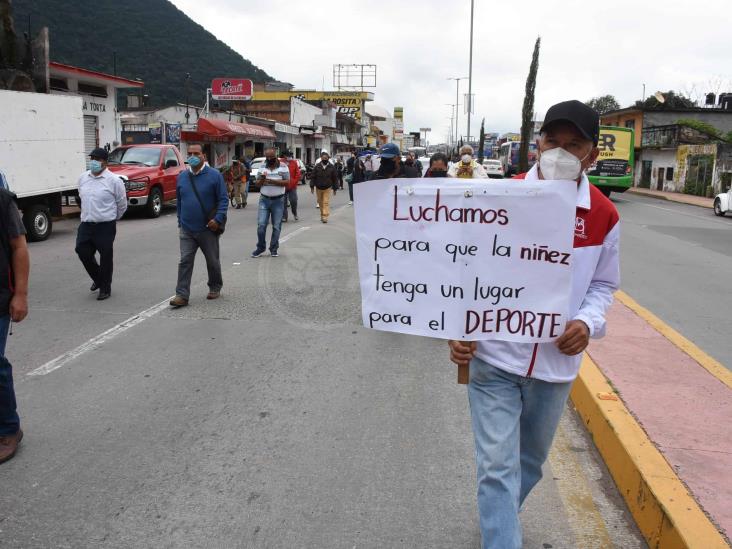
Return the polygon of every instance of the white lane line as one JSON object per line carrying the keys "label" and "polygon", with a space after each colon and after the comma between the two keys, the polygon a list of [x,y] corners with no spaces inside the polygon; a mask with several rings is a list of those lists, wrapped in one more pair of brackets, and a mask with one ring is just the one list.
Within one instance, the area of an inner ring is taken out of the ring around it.
{"label": "white lane line", "polygon": [[279,242],[282,243],[305,231],[309,230],[312,227],[308,226],[303,226],[289,233],[280,239]]}
{"label": "white lane line", "polygon": [[77,347],[55,358],[27,374],[29,376],[39,376],[46,375],[63,366],[69,362],[89,351],[96,349],[106,342],[110,340],[147,319],[157,314],[169,306],[169,302],[170,298],[169,298],[131,317],[89,340]]}
{"label": "white lane line", "polygon": [[[44,376],[62,367],[73,360],[90,351],[95,349],[133,327],[165,310],[169,305],[170,297],[159,303],[129,318],[73,349],[55,358],[32,371],[27,374],[29,376]],[[279,242],[284,242],[297,235],[311,228],[309,226],[305,226],[285,235]]]}

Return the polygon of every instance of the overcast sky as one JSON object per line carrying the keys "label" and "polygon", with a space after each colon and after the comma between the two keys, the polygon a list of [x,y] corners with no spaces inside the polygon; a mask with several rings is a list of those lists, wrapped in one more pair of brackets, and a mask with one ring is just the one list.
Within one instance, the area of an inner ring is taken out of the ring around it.
{"label": "overcast sky", "polygon": [[[618,0],[595,2],[580,0],[511,1],[475,0],[473,67],[473,88],[475,107],[470,134],[477,135],[481,118],[485,117],[487,131],[515,131],[519,129],[525,82],[536,36],[542,38],[535,108],[539,119],[554,102],[570,99],[586,100],[596,95],[613,94],[624,107],[641,98],[646,83],[646,94],[671,89],[697,93],[732,90],[732,57],[730,51],[732,0],[689,1],[673,0]],[[376,103],[390,110],[395,106],[404,106],[405,131],[431,126],[430,142],[444,141],[449,130],[451,107],[445,104],[455,102],[455,83],[447,77],[468,76],[470,0],[386,0],[322,2],[291,0],[172,0],[175,5],[213,34],[276,79],[292,83],[298,88],[313,89],[332,89],[332,64],[369,63],[377,65]],[[460,133],[466,134],[466,117],[461,106]],[[461,82],[461,95],[467,91],[467,80]]]}

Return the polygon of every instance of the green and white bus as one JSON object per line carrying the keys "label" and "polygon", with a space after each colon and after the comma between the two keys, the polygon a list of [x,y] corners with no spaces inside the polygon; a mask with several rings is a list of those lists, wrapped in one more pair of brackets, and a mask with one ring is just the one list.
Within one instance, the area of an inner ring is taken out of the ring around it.
{"label": "green and white bus", "polygon": [[598,146],[600,152],[596,162],[590,168],[587,173],[589,181],[595,185],[607,196],[613,191],[622,193],[633,185],[634,149],[634,130],[629,128],[610,126],[600,126]]}

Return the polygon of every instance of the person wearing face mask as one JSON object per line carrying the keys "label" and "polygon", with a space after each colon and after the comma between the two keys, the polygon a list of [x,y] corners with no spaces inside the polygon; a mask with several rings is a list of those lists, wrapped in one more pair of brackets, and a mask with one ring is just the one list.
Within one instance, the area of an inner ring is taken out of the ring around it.
{"label": "person wearing face mask", "polygon": [[365,173],[364,173],[366,182],[367,181],[371,180],[378,169],[379,165],[379,161],[376,155],[370,153],[365,156],[364,161]]}
{"label": "person wearing face mask", "polygon": [[287,191],[287,186],[290,180],[290,171],[288,166],[279,160],[273,147],[267,147],[265,151],[265,163],[259,171],[258,176],[261,184],[258,210],[257,241],[256,249],[251,254],[252,258],[260,257],[266,249],[266,230],[271,218],[272,230],[269,249],[271,257],[278,257],[279,238],[285,206],[285,198]]}
{"label": "person wearing face mask", "polygon": [[579,370],[582,354],[592,337],[603,337],[606,327],[606,313],[613,301],[613,293],[619,286],[619,216],[612,202],[589,182],[584,172],[598,157],[599,114],[579,101],[573,100],[554,105],[547,111],[538,142],[539,161],[530,171],[515,178],[517,185],[544,180],[566,180],[566,184],[576,186],[576,205],[569,318],[562,335],[555,342],[531,344],[493,340],[478,342],[449,341],[450,359],[458,365],[469,365],[470,378],[468,392],[476,450],[478,481],[478,501],[483,547],[518,548],[522,546],[519,511],[524,500],[542,476],[541,468],[547,456],[573,382]]}
{"label": "person wearing face mask", "polygon": [[190,143],[187,148],[187,169],[178,174],[176,188],[177,215],[179,231],[180,257],[175,295],[168,303],[174,308],[188,306],[195,257],[199,247],[206,261],[209,291],[206,298],[210,300],[219,298],[223,283],[220,258],[219,241],[222,229],[226,222],[229,199],[225,182],[221,173],[216,169],[211,168],[206,161],[206,156],[200,143]]}
{"label": "person wearing face mask", "polygon": [[297,213],[298,199],[297,189],[302,175],[298,162],[292,158],[292,153],[288,150],[281,151],[280,161],[288,167],[289,171],[289,179],[284,197],[283,222],[288,222],[288,210],[291,206],[293,216],[295,221],[299,220]]}
{"label": "person wearing face mask", "polygon": [[337,157],[335,164],[336,171],[338,183],[338,189],[343,191],[344,185],[344,171],[345,169],[341,159]]}
{"label": "person wearing face mask", "polygon": [[321,151],[321,160],[315,166],[313,170],[313,176],[310,182],[311,193],[316,193],[317,199],[317,203],[320,209],[322,223],[328,223],[330,208],[330,204],[331,192],[337,192],[338,184],[337,172],[335,166],[329,162],[329,155],[327,151]]}
{"label": "person wearing face mask", "polygon": [[454,162],[449,169],[448,173],[450,177],[465,178],[473,178],[478,179],[487,178],[484,168],[475,160],[473,158],[473,148],[469,145],[465,145],[460,148],[460,157],[459,161]]}
{"label": "person wearing face mask", "polygon": [[448,177],[448,157],[443,153],[437,151],[430,159],[430,165],[424,177],[439,178],[443,178]]}
{"label": "person wearing face mask", "polygon": [[406,157],[404,164],[404,169],[405,177],[422,177],[422,168],[421,163],[417,162],[413,153],[409,152]]}
{"label": "person wearing face mask", "polygon": [[354,159],[353,169],[348,182],[349,196],[349,205],[353,204],[354,197],[353,192],[353,185],[366,181],[365,166],[363,160],[357,156],[355,156]]}
{"label": "person wearing face mask", "polygon": [[[79,178],[79,194],[81,205],[80,225],[78,229],[75,250],[92,281],[91,292],[98,290],[97,300],[105,300],[111,296],[111,288],[113,268],[113,245],[116,234],[116,221],[120,219],[127,209],[127,198],[124,183],[120,177],[107,170],[108,151],[103,148],[96,148],[90,154],[90,169]],[[99,262],[95,259],[98,252]]]}
{"label": "person wearing face mask", "polygon": [[408,167],[401,160],[400,148],[394,143],[387,143],[380,148],[380,164],[378,170],[374,175],[372,179],[376,180],[396,178],[414,178],[419,176],[417,170],[414,166]]}

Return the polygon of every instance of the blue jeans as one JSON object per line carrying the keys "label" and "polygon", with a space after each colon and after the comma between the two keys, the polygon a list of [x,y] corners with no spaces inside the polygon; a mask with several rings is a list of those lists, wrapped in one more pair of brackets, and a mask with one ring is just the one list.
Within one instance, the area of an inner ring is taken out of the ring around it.
{"label": "blue jeans", "polygon": [[0,317],[0,436],[15,434],[20,428],[19,418],[16,409],[16,401],[15,397],[12,373],[12,367],[5,357],[5,350],[9,328],[10,320],[9,315]]}
{"label": "blue jeans", "polygon": [[284,210],[284,196],[273,198],[261,195],[259,200],[257,233],[258,239],[256,252],[263,252],[266,248],[266,230],[271,216],[272,230],[270,245],[270,252],[277,252],[279,245],[279,240]]}
{"label": "blue jeans", "polygon": [[475,358],[471,361],[468,391],[476,449],[478,491],[477,495],[483,548],[521,549],[522,537],[518,513],[523,501],[542,476],[542,465],[547,457],[572,384],[568,383],[551,383],[506,372]]}

